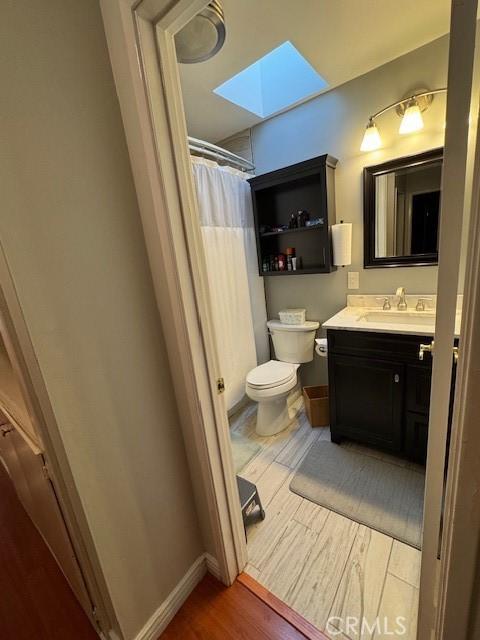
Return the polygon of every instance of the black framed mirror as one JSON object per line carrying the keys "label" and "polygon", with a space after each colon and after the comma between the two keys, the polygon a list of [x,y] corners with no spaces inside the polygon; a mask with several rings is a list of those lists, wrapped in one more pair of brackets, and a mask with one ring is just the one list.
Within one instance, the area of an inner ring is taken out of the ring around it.
{"label": "black framed mirror", "polygon": [[443,159],[443,148],[438,148],[430,151],[389,161],[379,165],[364,168],[364,268],[373,268],[403,266],[424,266],[438,264],[438,240],[440,216],[441,179]]}

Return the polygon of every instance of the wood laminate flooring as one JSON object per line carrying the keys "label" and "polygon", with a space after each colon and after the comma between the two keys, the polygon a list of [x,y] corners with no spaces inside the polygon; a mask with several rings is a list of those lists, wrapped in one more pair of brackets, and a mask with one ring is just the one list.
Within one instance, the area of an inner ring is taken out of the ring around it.
{"label": "wood laminate flooring", "polygon": [[276,603],[272,605],[267,604],[269,594],[261,597],[255,595],[257,588],[247,587],[248,581],[237,580],[232,586],[227,588],[210,575],[208,573],[190,595],[160,638],[161,640],[324,640],[324,636],[308,628],[308,623],[295,618],[295,613],[287,611]]}
{"label": "wood laminate flooring", "polygon": [[[416,631],[421,553],[413,548],[304,499],[288,490],[294,473],[311,445],[318,439],[330,440],[329,428],[312,428],[305,417],[300,397],[298,401],[299,412],[288,428],[275,436],[265,438],[255,435],[256,404],[249,404],[230,419],[230,429],[261,444],[260,452],[241,470],[240,475],[256,484],[266,513],[265,521],[253,521],[247,529],[249,563],[244,571],[319,629],[340,640],[377,640],[394,637],[402,628],[396,623],[399,616],[407,630],[397,636],[406,640],[415,640]],[[368,453],[401,465],[410,463],[368,448]],[[365,452],[364,447],[350,443],[342,444]],[[360,619],[358,625],[348,618]]]}

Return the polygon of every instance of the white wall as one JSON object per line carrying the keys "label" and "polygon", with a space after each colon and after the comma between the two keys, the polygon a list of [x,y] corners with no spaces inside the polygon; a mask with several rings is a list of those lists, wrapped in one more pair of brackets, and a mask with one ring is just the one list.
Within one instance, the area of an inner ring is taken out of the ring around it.
{"label": "white wall", "polygon": [[[361,153],[359,149],[368,116],[419,87],[438,88],[446,85],[448,57],[448,37],[443,37],[312,100],[254,127],[252,131],[253,154],[257,175],[328,152],[339,160],[336,171],[336,203],[337,221],[353,222],[353,240],[352,265],[330,274],[308,275],[280,278],[266,276],[267,308],[271,318],[282,308],[287,306],[307,308],[307,318],[325,321],[346,304],[348,270],[360,272],[360,293],[394,293],[398,286],[404,285],[410,293],[433,293],[436,289],[437,267],[405,268],[363,269],[363,200],[362,171],[364,166],[377,164],[390,159],[420,152],[444,145],[445,95],[437,96],[429,110],[424,115],[425,128],[422,132],[408,136],[398,136],[400,120],[393,110],[377,120],[384,144],[383,149],[367,154]],[[326,381],[326,362],[316,357],[313,363],[303,366],[303,383],[312,384]]]}
{"label": "white wall", "polygon": [[45,2],[10,0],[2,4],[0,75],[2,79],[0,235],[36,351],[114,605],[125,638],[132,639],[203,550],[163,338],[155,302],[121,120],[97,0],[52,0]]}

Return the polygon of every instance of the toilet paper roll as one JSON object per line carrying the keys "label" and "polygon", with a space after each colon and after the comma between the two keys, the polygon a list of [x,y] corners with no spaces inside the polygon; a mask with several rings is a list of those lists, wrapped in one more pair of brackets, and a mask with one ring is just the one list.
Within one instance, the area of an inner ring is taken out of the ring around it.
{"label": "toilet paper roll", "polygon": [[316,344],[315,349],[316,353],[321,357],[327,358],[328,354],[328,346],[327,339],[325,338],[318,338],[314,340]]}
{"label": "toilet paper roll", "polygon": [[333,264],[339,266],[351,265],[351,252],[352,230],[352,223],[340,223],[331,226],[332,233],[333,255]]}

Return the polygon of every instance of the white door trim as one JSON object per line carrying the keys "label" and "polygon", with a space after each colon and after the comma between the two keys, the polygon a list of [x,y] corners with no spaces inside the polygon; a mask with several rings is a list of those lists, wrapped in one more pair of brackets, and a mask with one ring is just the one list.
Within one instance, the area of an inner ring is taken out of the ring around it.
{"label": "white door trim", "polygon": [[[441,313],[437,313],[435,332],[435,352],[433,363],[424,516],[424,524],[418,629],[418,639],[437,639],[440,622],[438,615],[438,604],[443,588],[440,578],[445,558],[445,547],[438,559],[444,492],[444,469],[452,377],[453,348],[462,236],[462,223],[464,210],[468,199],[468,167],[469,117],[471,107],[477,0],[452,0],[449,58],[447,108],[447,121],[442,179],[442,186],[437,306]],[[447,536],[451,523],[445,511],[443,521],[443,539]],[[462,385],[461,377],[457,383],[457,405]],[[471,309],[468,304],[464,310],[464,324]],[[468,351],[469,345],[461,341],[461,351]],[[453,424],[453,432],[459,428],[459,424]],[[450,473],[456,470],[450,466]]]}
{"label": "white door trim", "polygon": [[36,445],[44,457],[48,468],[49,478],[52,483],[72,546],[76,555],[85,585],[85,594],[79,594],[79,601],[95,628],[109,634],[111,638],[119,638],[118,624],[81,501],[76,488],[43,376],[38,363],[3,247],[0,242],[0,313],[7,335],[9,353],[14,354],[15,366],[28,407],[38,441]]}
{"label": "white door trim", "polygon": [[217,558],[221,580],[230,585],[248,561],[229,437],[227,415],[223,399],[217,392],[216,380],[222,376],[218,364],[203,249],[187,140],[187,135],[173,35],[207,4],[207,0],[142,0],[100,0],[101,8],[132,166],[158,307],[166,342],[188,457],[194,483],[195,496],[208,552]]}
{"label": "white door trim", "polygon": [[477,638],[480,631],[480,610],[472,617],[473,607],[478,607],[478,602],[472,601],[479,568],[478,553],[480,542],[480,469],[479,465],[480,437],[479,423],[480,407],[480,324],[478,320],[480,316],[480,172],[479,97],[477,93],[472,105],[476,112],[470,115],[471,126],[476,128],[476,142],[468,235],[468,245],[465,284],[465,299],[463,316],[460,355],[457,371],[457,389],[453,417],[453,427],[449,463],[450,472],[447,478],[445,509],[445,520],[447,524],[443,538],[442,557],[446,560],[441,564],[440,584],[444,586],[439,595],[437,622],[438,637],[445,638],[454,637],[458,640]]}

